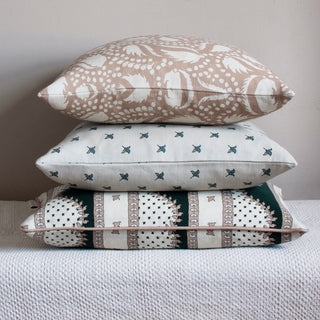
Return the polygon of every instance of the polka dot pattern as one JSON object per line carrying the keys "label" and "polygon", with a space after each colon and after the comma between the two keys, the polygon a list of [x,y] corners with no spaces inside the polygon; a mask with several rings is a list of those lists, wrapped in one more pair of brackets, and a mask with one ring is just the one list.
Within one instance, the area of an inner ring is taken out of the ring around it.
{"label": "polka dot pattern", "polygon": [[[44,216],[45,224],[46,228],[74,228],[81,227],[83,223],[84,213],[83,211],[84,209],[81,204],[71,198],[67,198],[57,197],[58,198],[51,199],[46,202],[44,209]],[[67,230],[53,230],[44,232],[43,238],[44,242],[50,245],[61,247],[77,247],[82,245],[84,240],[83,235],[77,231]]]}
{"label": "polka dot pattern", "polygon": [[[178,209],[172,201],[165,196],[161,196],[156,193],[139,193],[139,226],[147,227],[148,226],[154,227],[155,226],[170,226],[175,225],[176,220],[178,217]],[[140,249],[159,248],[175,248],[175,236],[172,232],[160,230],[162,231],[138,231],[138,244]]]}
{"label": "polka dot pattern", "polygon": [[[302,235],[306,230],[287,210],[281,198],[281,190],[272,184],[264,184],[257,187],[241,190],[157,193],[151,192],[106,193],[88,191],[84,192],[74,189],[70,189],[52,198],[58,189],[48,191],[44,202],[38,201],[39,209],[22,223],[22,230],[36,239],[57,247],[78,247],[84,245],[95,248],[120,249],[209,248],[249,246],[266,246],[291,241]],[[98,230],[99,234],[99,246],[96,247]],[[97,208],[103,219],[97,215]],[[73,199],[76,194],[79,200]],[[96,202],[98,197],[103,201]],[[83,200],[87,206],[81,205]]]}
{"label": "polka dot pattern", "polygon": [[[234,213],[233,220],[233,225],[238,226],[258,228],[269,228],[273,223],[273,212],[270,211],[269,207],[266,207],[264,203],[260,203],[259,199],[255,199],[241,192],[232,191],[233,199],[233,209]],[[249,231],[234,231],[232,235],[233,243],[232,241],[232,246],[263,246],[270,245],[270,235],[266,233],[262,233]]]}

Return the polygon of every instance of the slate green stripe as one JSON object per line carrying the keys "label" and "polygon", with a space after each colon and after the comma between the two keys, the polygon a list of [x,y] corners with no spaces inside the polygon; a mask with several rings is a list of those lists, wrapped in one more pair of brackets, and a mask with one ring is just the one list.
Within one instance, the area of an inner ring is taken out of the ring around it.
{"label": "slate green stripe", "polygon": [[[68,189],[61,194],[64,196],[70,198],[76,199],[79,201],[77,202],[82,202],[82,207],[86,207],[85,213],[90,215],[86,218],[88,221],[88,223],[82,226],[85,227],[94,227],[94,202],[93,200],[94,192],[85,190],[70,188]],[[81,248],[94,248],[93,241],[93,234],[92,230],[87,232],[82,232],[85,234],[87,241],[86,240],[86,245]]]}
{"label": "slate green stripe", "polygon": [[[275,227],[273,228],[277,229],[281,229],[282,227],[283,218],[282,215],[282,211],[273,193],[270,189],[267,183],[263,183],[262,185],[246,189],[244,191],[250,196],[252,195],[254,199],[259,199],[261,203],[264,202],[266,206],[266,207],[270,206],[270,211],[274,211],[274,215],[272,215],[278,219],[274,221]],[[281,243],[281,233],[272,233],[271,237],[275,240],[276,245],[277,244]]]}
{"label": "slate green stripe", "polygon": [[[184,213],[179,218],[183,221],[175,223],[178,226],[188,226],[189,224],[189,212],[188,193],[186,192],[160,192],[161,195],[166,195],[168,199],[169,197],[173,200],[171,201],[176,201],[176,206],[180,205],[180,207],[179,212],[180,212]],[[183,249],[187,249],[188,247],[187,231],[185,230],[178,230],[180,231],[175,231],[175,234],[180,235],[179,240],[182,242],[179,244],[179,248]]]}

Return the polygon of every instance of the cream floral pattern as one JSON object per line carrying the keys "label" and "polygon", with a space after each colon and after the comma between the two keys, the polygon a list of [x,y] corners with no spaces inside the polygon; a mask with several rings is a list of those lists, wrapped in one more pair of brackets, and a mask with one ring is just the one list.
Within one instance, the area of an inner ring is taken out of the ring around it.
{"label": "cream floral pattern", "polygon": [[180,36],[168,36],[154,35],[126,39],[109,43],[94,49],[79,57],[60,75],[56,81],[40,92],[39,96],[47,100],[52,107],[66,114],[76,118],[98,122],[113,123],[167,123],[220,124],[233,123],[261,116],[279,109],[294,96],[293,91],[264,65],[237,48],[204,39]]}

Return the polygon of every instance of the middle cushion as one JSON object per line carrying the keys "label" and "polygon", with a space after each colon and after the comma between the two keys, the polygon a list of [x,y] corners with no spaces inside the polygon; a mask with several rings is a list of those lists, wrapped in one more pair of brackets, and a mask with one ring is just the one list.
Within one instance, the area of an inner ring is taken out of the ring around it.
{"label": "middle cushion", "polygon": [[265,135],[266,134],[249,122],[225,126],[198,126],[155,124],[113,125],[99,124],[86,122],[76,127],[63,141],[53,148],[45,155],[37,160],[36,164],[46,175],[55,181],[64,184],[68,184],[73,187],[93,190],[132,191],[145,190],[149,191],[186,190],[211,190],[245,188],[255,186],[272,178],[287,170],[296,166],[295,160],[287,151]]}

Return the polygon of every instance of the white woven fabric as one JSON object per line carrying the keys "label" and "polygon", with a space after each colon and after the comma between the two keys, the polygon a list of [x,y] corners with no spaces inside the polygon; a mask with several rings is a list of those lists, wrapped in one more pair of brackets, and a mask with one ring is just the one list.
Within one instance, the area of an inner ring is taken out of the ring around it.
{"label": "white woven fabric", "polygon": [[310,229],[308,233],[294,242],[267,248],[244,248],[197,250],[158,250],[128,251],[65,249],[49,248],[29,238],[17,229],[20,222],[28,215],[23,202],[0,202],[0,319],[139,319],[254,319],[319,319],[320,307],[320,201],[289,201],[287,204],[296,217]]}

